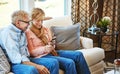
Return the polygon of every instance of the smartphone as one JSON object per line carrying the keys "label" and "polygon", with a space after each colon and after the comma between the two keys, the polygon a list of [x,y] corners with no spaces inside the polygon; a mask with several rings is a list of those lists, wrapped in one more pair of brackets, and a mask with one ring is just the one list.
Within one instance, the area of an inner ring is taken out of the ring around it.
{"label": "smartphone", "polygon": [[55,35],[52,39],[53,40],[57,39],[56,38]]}

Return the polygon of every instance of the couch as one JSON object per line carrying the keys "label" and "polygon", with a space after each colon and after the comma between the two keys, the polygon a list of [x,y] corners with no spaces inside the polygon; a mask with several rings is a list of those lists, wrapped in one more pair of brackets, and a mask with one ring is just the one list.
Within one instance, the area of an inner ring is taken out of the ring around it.
{"label": "couch", "polygon": [[[78,50],[76,50],[82,52],[89,67],[91,74],[103,74],[104,72],[104,63],[103,59],[105,58],[104,49],[96,47],[93,47],[93,40],[92,39],[80,36],[80,44],[81,42],[82,49]],[[73,25],[72,21],[70,16],[65,16],[61,17],[55,17],[52,19],[44,21],[43,24],[44,26],[50,28],[52,26],[66,26]],[[64,71],[60,70],[59,69],[59,74],[64,74]]]}
{"label": "couch", "polygon": [[[80,41],[82,49],[78,50],[75,51],[79,51],[82,52],[84,56],[90,70],[91,74],[103,74],[104,68],[104,61],[103,60],[105,56],[104,51],[104,49],[96,47],[93,47],[93,40],[92,39],[80,36]],[[54,25],[55,26],[65,26],[72,25],[72,21],[70,17],[71,16],[66,16],[62,17],[58,17],[48,20],[44,21],[43,24],[45,26],[49,28]],[[60,69],[59,72],[59,74],[64,74],[64,71]],[[9,74],[13,74],[11,71]]]}

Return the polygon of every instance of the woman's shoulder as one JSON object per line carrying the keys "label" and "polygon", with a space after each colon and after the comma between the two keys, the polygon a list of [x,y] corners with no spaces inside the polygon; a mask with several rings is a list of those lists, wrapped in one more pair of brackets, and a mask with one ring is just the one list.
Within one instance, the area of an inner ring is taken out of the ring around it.
{"label": "woman's shoulder", "polygon": [[26,33],[30,33],[31,35],[32,31],[28,28],[25,32]]}
{"label": "woman's shoulder", "polygon": [[25,32],[28,37],[32,38],[34,35],[34,33],[29,29],[28,28]]}

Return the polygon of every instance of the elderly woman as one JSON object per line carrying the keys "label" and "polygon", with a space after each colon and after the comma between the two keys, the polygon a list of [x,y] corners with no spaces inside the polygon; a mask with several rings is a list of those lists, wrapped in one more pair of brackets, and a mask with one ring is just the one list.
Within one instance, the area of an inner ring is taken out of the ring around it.
{"label": "elderly woman", "polygon": [[56,52],[54,45],[51,41],[52,40],[52,36],[51,31],[47,28],[45,28],[42,24],[43,20],[47,19],[45,18],[45,14],[43,10],[39,8],[34,8],[32,11],[31,15],[32,23],[28,30],[26,32],[27,39],[28,41],[28,45],[29,51],[31,56],[35,58],[47,58],[48,61],[50,58],[55,59],[59,62],[60,69],[64,70],[65,74],[90,74],[90,72],[88,68],[87,64],[82,53],[77,51],[73,51],[57,50]]}

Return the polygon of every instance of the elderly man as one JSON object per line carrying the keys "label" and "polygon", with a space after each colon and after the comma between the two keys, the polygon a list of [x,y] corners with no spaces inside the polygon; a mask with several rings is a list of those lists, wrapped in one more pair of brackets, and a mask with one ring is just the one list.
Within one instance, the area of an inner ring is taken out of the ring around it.
{"label": "elderly man", "polygon": [[[48,60],[44,58],[35,58],[33,62],[29,61],[31,60],[31,56],[30,58],[29,53],[28,51],[26,37],[24,32],[27,28],[29,24],[29,17],[28,13],[27,13],[24,11],[20,10],[15,12],[12,14],[12,23],[7,27],[2,30],[0,34],[1,44],[2,47],[7,54],[8,57],[12,66],[12,69],[11,70],[16,74],[58,74],[58,70],[59,66],[58,67],[58,62],[54,59],[51,60],[51,59]],[[38,64],[34,63],[35,62],[37,62],[35,61],[39,62]]]}

